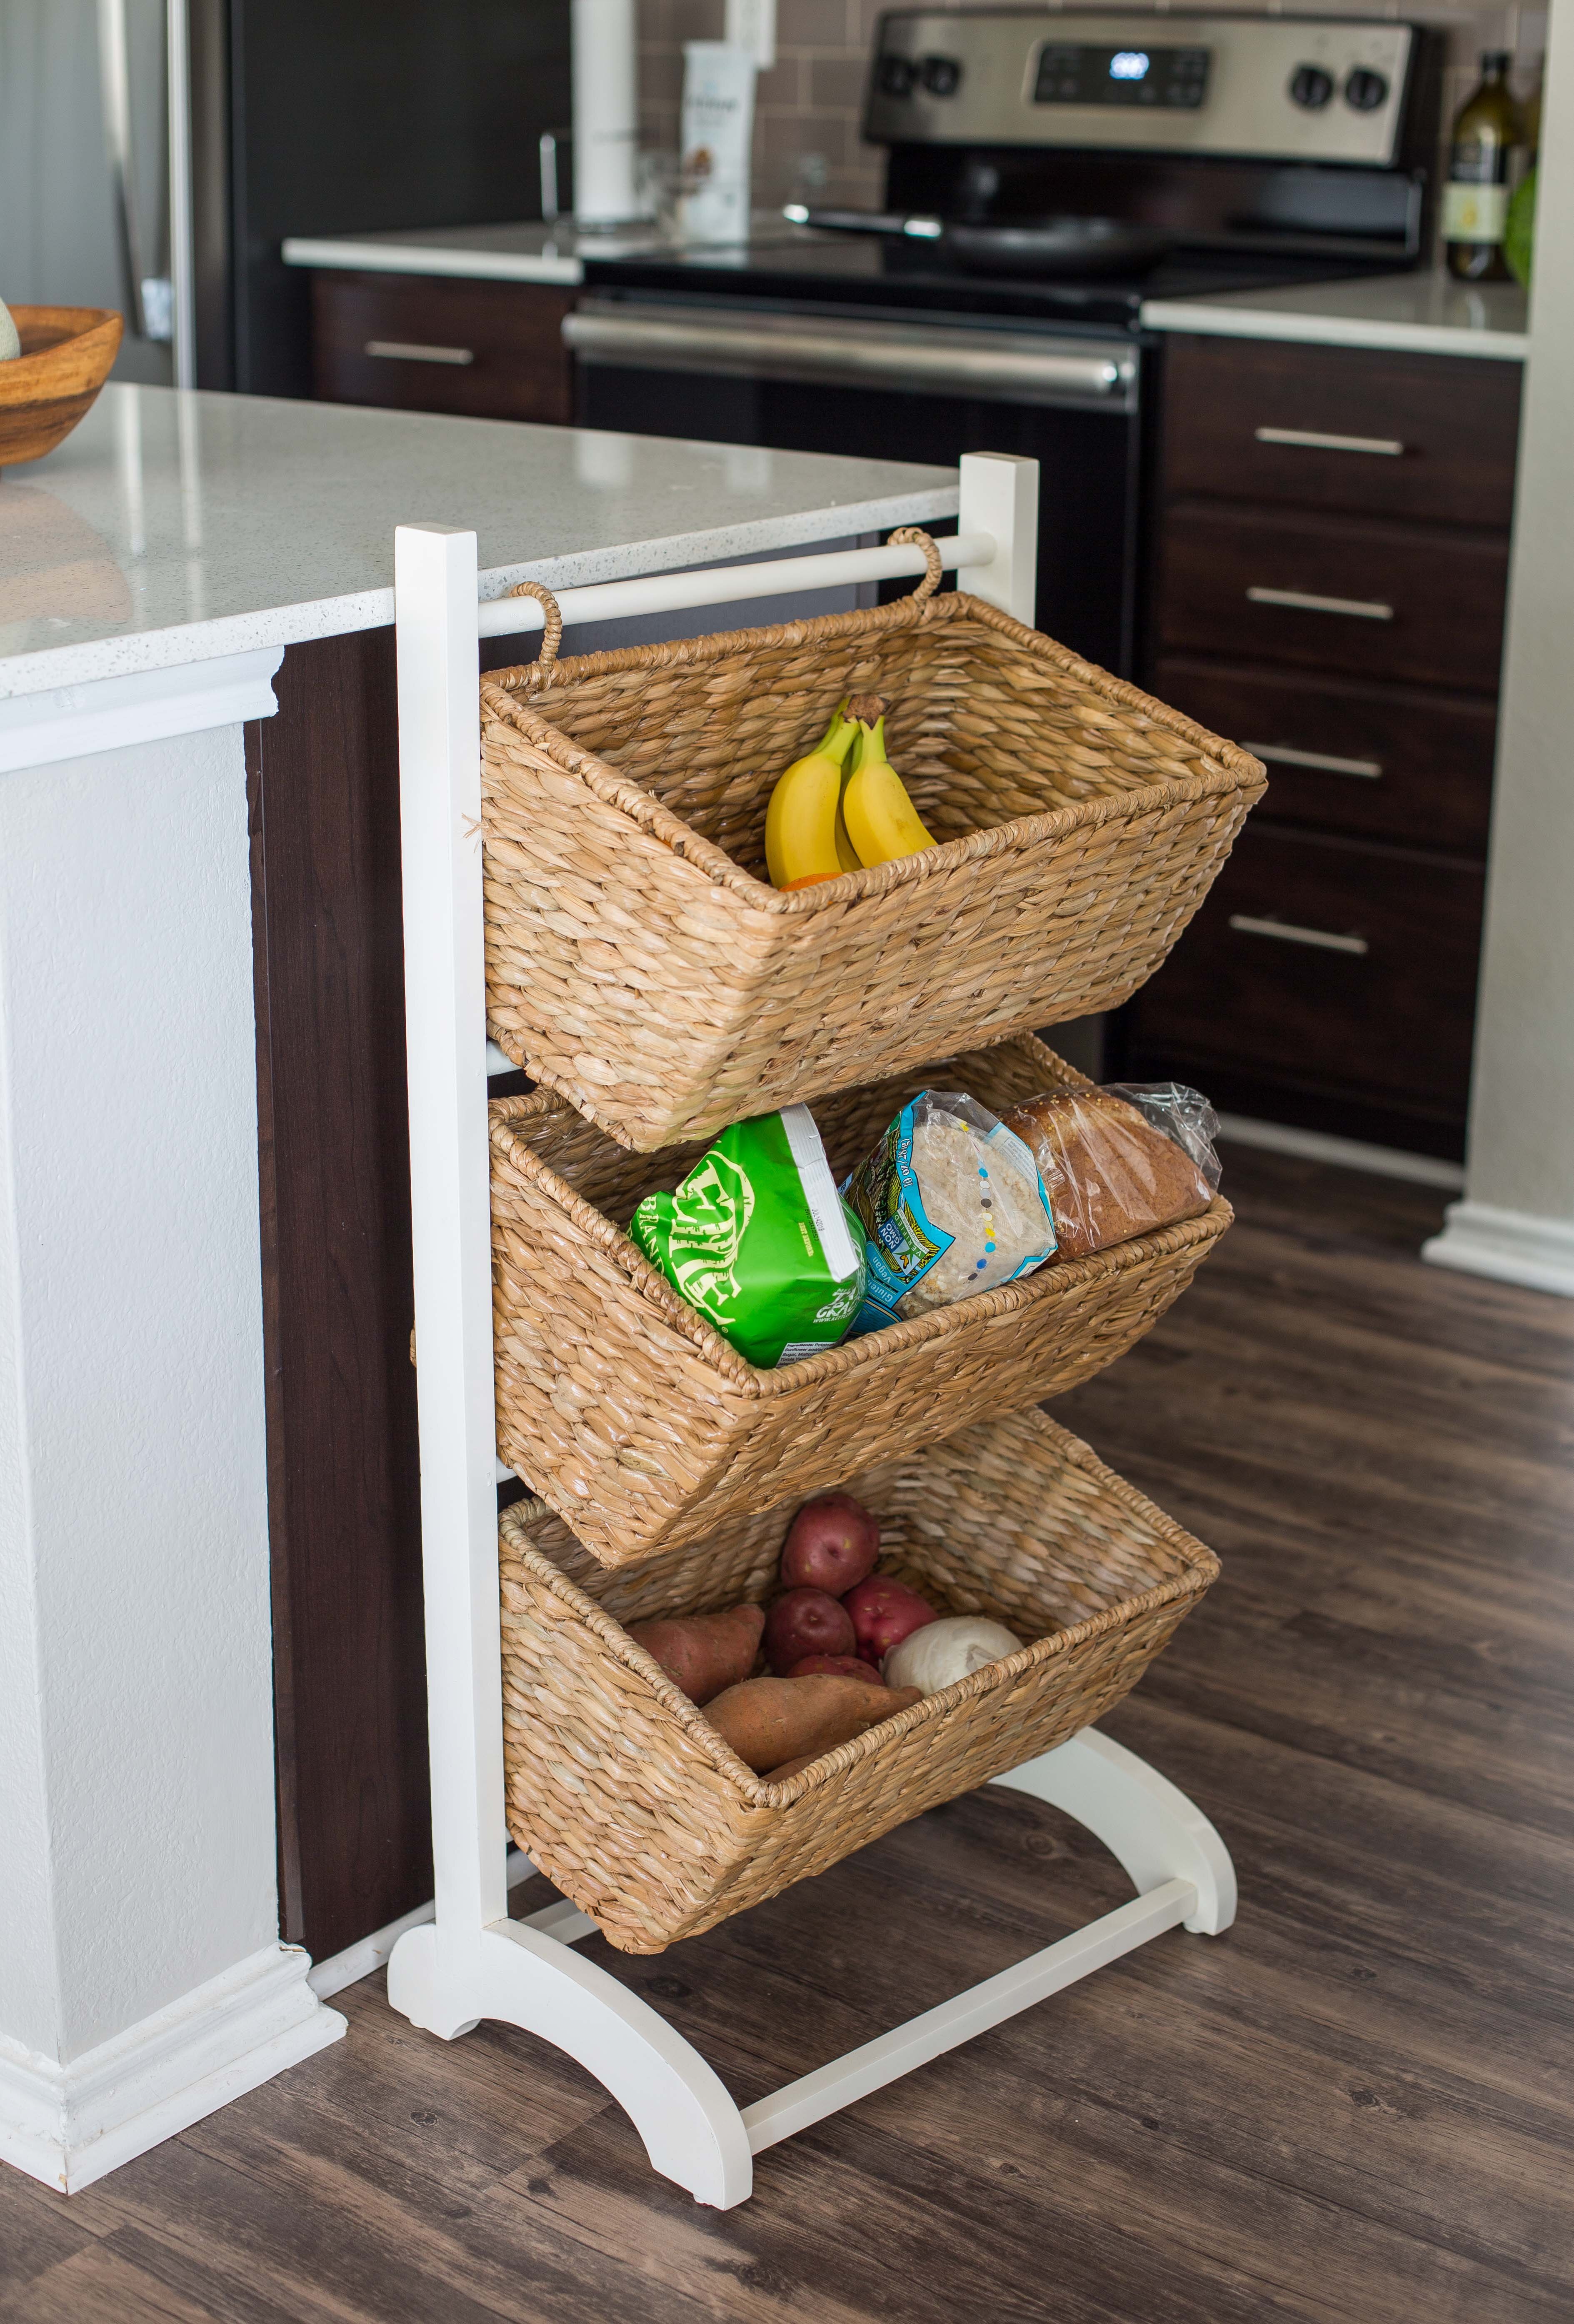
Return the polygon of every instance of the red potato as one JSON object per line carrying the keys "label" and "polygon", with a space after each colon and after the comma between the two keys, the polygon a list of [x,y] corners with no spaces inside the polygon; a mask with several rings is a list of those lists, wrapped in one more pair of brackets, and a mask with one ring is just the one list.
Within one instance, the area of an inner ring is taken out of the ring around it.
{"label": "red potato", "polygon": [[838,1600],[820,1589],[800,1588],[788,1591],[775,1600],[767,1611],[764,1634],[766,1656],[772,1672],[780,1677],[795,1664],[808,1655],[851,1655],[856,1649],[852,1619]]}
{"label": "red potato", "polygon": [[863,1680],[827,1674],[794,1679],[756,1678],[728,1689],[705,1708],[708,1720],[741,1759],[757,1773],[767,1773],[789,1762],[810,1762],[923,1699],[917,1689],[875,1689]]}
{"label": "red potato", "polygon": [[820,1674],[851,1676],[884,1684],[883,1674],[857,1655],[813,1654],[801,1657],[785,1674],[793,1679]]}
{"label": "red potato", "polygon": [[629,1636],[660,1665],[669,1678],[698,1705],[748,1677],[757,1658],[765,1619],[764,1609],[756,1604],[742,1604],[723,1612],[694,1617],[657,1618],[630,1626]]}
{"label": "red potato", "polygon": [[799,1509],[789,1529],[780,1560],[780,1577],[784,1588],[815,1587],[839,1598],[872,1572],[879,1554],[879,1526],[872,1515],[849,1493],[831,1492],[813,1498]]}
{"label": "red potato", "polygon": [[916,1630],[936,1618],[936,1609],[901,1582],[877,1574],[870,1577],[847,1593],[842,1604],[851,1618],[860,1656],[877,1666],[885,1654]]}

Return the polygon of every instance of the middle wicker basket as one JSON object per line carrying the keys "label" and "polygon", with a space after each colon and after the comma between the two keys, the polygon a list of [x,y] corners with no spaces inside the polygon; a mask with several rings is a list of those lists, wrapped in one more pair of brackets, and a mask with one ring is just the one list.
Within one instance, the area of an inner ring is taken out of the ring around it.
{"label": "middle wicker basket", "polygon": [[[654,1185],[674,1187],[704,1149],[695,1143],[652,1156],[630,1154],[557,1100],[540,1093],[491,1106],[495,1379],[499,1452],[605,1565],[634,1563],[950,1434],[985,1416],[1021,1409],[1103,1370],[1155,1322],[1187,1283],[1233,1214],[1221,1198],[1201,1215],[1072,1261],[1052,1261],[1034,1275],[772,1371],[753,1368],[671,1288],[623,1231],[640,1197]],[[838,1181],[869,1151],[899,1108],[922,1087],[968,1091],[996,1113],[1046,1090],[1091,1085],[1030,1035],[815,1102],[814,1113]]]}

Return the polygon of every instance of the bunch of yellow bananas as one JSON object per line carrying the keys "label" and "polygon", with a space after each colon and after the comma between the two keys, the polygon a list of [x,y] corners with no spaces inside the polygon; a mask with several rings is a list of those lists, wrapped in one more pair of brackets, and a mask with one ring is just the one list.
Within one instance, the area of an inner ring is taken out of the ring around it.
{"label": "bunch of yellow bananas", "polygon": [[885,701],[874,694],[844,698],[816,749],[789,765],[775,785],[767,810],[766,853],[770,882],[782,890],[814,884],[936,845],[918,816],[900,779],[885,754],[884,726]]}

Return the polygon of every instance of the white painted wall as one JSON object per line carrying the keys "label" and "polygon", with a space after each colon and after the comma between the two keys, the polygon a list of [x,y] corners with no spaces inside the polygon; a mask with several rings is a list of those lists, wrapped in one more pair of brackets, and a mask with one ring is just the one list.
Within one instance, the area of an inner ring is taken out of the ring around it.
{"label": "white painted wall", "polygon": [[63,2065],[277,1941],[269,1605],[248,856],[240,728],[234,726],[0,776],[0,2038]]}
{"label": "white painted wall", "polygon": [[1466,1195],[1425,1255],[1435,1261],[1574,1296],[1574,263],[1568,235],[1574,211],[1574,0],[1559,0],[1550,41],[1538,195],[1538,252],[1532,301],[1480,1000],[1471,1102]]}

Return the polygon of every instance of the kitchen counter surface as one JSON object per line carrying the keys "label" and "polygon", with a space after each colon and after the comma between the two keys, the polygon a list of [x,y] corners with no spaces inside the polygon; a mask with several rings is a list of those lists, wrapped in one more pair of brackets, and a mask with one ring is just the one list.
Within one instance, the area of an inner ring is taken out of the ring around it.
{"label": "kitchen counter surface", "polygon": [[[585,258],[618,258],[670,246],[668,240],[653,226],[576,235],[569,219],[549,225],[538,222],[373,233],[357,236],[289,237],[282,244],[283,261],[292,266],[566,285],[582,282]],[[778,213],[757,215],[752,230],[753,239],[793,239]]]}
{"label": "kitchen counter surface", "polygon": [[658,239],[652,231],[578,236],[566,219],[554,225],[530,223],[373,233],[356,236],[288,237],[282,244],[283,262],[293,266],[572,285],[583,281],[582,251],[621,254],[653,247]]}
{"label": "kitchen counter surface", "polygon": [[477,530],[483,595],[498,596],[526,576],[559,587],[686,567],[944,517],[959,506],[955,470],[458,418],[112,384],[57,453],[0,479],[0,698],[382,626],[391,622],[393,529],[400,521],[436,521]]}
{"label": "kitchen counter surface", "polygon": [[1150,329],[1522,361],[1528,350],[1528,295],[1514,283],[1467,286],[1439,270],[1210,297],[1144,302],[1140,321]]}

